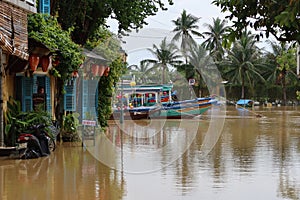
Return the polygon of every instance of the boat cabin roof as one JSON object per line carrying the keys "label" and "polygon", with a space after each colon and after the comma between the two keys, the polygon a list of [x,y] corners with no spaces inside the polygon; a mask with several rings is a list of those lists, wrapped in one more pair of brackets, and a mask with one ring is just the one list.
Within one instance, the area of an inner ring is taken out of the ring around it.
{"label": "boat cabin roof", "polygon": [[248,99],[242,99],[238,100],[236,104],[240,105],[244,105],[254,102],[252,100]]}
{"label": "boat cabin roof", "polygon": [[126,93],[149,93],[153,92],[170,91],[173,87],[173,85],[140,85],[132,87],[124,86],[119,89],[123,89],[123,92]]}

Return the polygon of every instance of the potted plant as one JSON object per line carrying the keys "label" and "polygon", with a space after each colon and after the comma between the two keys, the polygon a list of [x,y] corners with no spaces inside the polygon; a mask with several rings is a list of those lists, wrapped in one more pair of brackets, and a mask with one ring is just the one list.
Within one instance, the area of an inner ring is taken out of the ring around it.
{"label": "potted plant", "polygon": [[63,116],[63,123],[62,128],[60,133],[61,133],[62,140],[65,142],[71,142],[78,141],[79,139],[77,132],[77,131],[79,124],[79,118],[78,120],[79,114],[77,113],[70,113],[65,116]]}

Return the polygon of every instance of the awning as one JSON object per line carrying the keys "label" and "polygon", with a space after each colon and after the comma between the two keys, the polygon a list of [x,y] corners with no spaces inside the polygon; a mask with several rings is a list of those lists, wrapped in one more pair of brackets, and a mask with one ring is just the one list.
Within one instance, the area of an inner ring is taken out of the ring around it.
{"label": "awning", "polygon": [[22,59],[27,60],[28,60],[29,56],[30,55],[26,52],[18,49],[12,46],[10,42],[5,36],[4,34],[0,32],[0,47],[11,54],[16,56]]}
{"label": "awning", "polygon": [[103,61],[107,61],[105,58],[100,55],[97,54],[91,51],[89,51],[85,49],[83,50],[83,54],[89,58],[93,58],[94,59]]}

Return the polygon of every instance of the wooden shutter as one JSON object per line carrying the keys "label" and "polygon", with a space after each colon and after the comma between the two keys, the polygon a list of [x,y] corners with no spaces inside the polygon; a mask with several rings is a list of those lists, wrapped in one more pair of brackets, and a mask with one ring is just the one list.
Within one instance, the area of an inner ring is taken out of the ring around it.
{"label": "wooden shutter", "polygon": [[39,3],[39,12],[41,13],[50,14],[50,0],[40,0]]}

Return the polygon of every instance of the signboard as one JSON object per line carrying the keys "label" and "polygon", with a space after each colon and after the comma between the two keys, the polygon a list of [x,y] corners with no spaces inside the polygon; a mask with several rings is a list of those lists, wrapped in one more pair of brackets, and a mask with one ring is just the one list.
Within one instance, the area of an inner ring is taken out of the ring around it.
{"label": "signboard", "polygon": [[92,120],[82,120],[82,125],[91,126],[96,126],[96,121]]}

